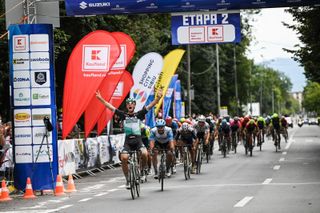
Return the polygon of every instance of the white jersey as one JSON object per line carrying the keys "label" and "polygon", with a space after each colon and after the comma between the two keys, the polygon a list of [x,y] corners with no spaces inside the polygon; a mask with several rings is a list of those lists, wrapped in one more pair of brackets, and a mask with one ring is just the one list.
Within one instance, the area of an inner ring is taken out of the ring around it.
{"label": "white jersey", "polygon": [[210,131],[210,127],[208,123],[206,121],[205,124],[202,126],[201,127],[198,123],[200,122],[196,122],[193,126],[193,127],[198,135],[198,133],[209,133]]}

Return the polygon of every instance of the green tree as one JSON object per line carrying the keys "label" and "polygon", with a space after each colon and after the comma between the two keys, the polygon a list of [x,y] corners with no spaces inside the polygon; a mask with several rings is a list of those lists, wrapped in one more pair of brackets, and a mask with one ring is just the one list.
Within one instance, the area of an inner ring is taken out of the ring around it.
{"label": "green tree", "polygon": [[309,81],[304,89],[303,94],[303,100],[302,104],[305,109],[309,112],[316,112],[319,116],[320,112],[320,84],[317,82],[313,82]]}
{"label": "green tree", "polygon": [[296,8],[291,8],[286,10],[293,15],[294,19],[299,24],[292,25],[284,24],[288,27],[296,31],[299,35],[299,40],[302,42],[303,46],[295,45],[299,48],[296,50],[286,50],[294,54],[294,59],[296,60],[304,67],[305,71],[306,78],[312,81],[318,82],[320,83],[320,32],[320,27],[319,23],[320,17],[320,7],[300,7]]}

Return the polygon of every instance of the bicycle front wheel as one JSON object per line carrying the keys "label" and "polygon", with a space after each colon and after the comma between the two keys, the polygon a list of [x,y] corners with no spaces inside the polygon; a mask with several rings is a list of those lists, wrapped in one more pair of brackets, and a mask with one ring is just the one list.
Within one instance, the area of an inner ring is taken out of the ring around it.
{"label": "bicycle front wheel", "polygon": [[130,191],[132,199],[134,200],[136,196],[136,185],[135,170],[134,166],[131,164],[130,163],[129,172],[129,177]]}

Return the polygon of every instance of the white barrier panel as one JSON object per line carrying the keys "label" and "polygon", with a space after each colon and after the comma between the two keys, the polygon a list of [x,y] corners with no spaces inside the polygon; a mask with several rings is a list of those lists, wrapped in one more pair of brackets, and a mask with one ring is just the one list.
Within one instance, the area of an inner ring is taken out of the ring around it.
{"label": "white barrier panel", "polygon": [[109,147],[110,145],[109,146],[108,136],[100,136],[96,139],[98,140],[99,148],[99,155],[100,163],[103,164],[109,161],[110,159]]}
{"label": "white barrier panel", "polygon": [[58,146],[59,166],[59,174],[60,174],[64,176],[71,174],[74,174],[76,171],[75,151],[75,140],[71,139],[72,140],[59,140],[58,142]]}
{"label": "white barrier panel", "polygon": [[92,167],[96,166],[97,162],[98,154],[99,150],[97,138],[87,138],[86,143],[85,141],[86,147],[86,148],[88,156],[88,160],[87,167]]}
{"label": "white barrier panel", "polygon": [[74,139],[75,143],[75,167],[76,171],[77,169],[85,167],[86,158],[85,155],[85,147],[83,141],[83,139]]}
{"label": "white barrier panel", "polygon": [[113,161],[114,163],[118,163],[120,162],[119,155],[119,151],[121,151],[123,147],[125,139],[125,134],[120,134],[116,135],[110,135],[110,141],[113,154]]}

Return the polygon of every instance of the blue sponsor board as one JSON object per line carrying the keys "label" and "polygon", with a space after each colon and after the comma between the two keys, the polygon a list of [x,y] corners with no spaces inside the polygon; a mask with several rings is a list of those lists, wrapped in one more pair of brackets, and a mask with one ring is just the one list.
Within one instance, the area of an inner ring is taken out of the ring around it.
{"label": "blue sponsor board", "polygon": [[191,44],[216,43],[239,43],[241,40],[240,13],[225,13],[203,12],[191,12],[187,13],[172,14],[171,20],[172,45]]}
{"label": "blue sponsor board", "polygon": [[[55,184],[55,180],[58,173],[58,159],[57,142],[56,121],[56,112],[54,80],[53,30],[52,24],[26,24],[24,25],[11,25],[9,28],[9,55],[10,65],[11,105],[13,117],[13,148],[15,167],[15,187],[21,190],[25,189],[27,177],[31,178],[34,191],[35,190],[53,189]],[[48,116],[54,128],[52,132],[47,132],[43,118]],[[48,141],[43,137],[47,133]]]}
{"label": "blue sponsor board", "polygon": [[113,14],[147,13],[165,13],[180,12],[197,11],[210,10],[214,11],[219,10],[232,10],[247,9],[264,8],[283,7],[315,5],[319,4],[319,0],[188,0],[190,1],[182,0],[111,0],[65,0],[65,4],[68,16],[82,15]]}

